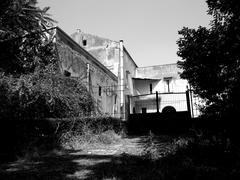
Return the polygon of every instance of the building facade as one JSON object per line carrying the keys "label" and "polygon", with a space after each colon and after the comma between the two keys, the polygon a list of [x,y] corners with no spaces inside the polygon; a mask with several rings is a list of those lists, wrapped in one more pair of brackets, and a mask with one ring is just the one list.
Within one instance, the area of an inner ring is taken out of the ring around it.
{"label": "building facade", "polygon": [[85,33],[79,30],[77,32],[71,35],[75,42],[79,44],[83,48],[93,56],[113,73],[117,76],[118,80],[117,88],[116,89],[118,109],[119,117],[125,120],[128,118],[129,110],[129,97],[134,95],[133,83],[133,79],[136,75],[136,70],[138,67],[133,59],[127,50],[124,46],[122,40],[118,41],[115,41],[104,38],[98,36]]}
{"label": "building facade", "polygon": [[60,70],[62,74],[80,79],[84,83],[94,99],[95,103],[95,111],[102,114],[105,114],[117,117],[119,113],[118,110],[119,109],[117,101],[117,90],[118,80],[117,76],[113,73],[107,68],[88,52],[74,41],[73,41],[71,37],[67,35],[64,31],[57,27],[55,34],[55,41],[59,63]]}
{"label": "building facade", "polygon": [[62,30],[60,28],[56,28],[56,45],[58,53],[61,72],[64,74],[82,79],[89,91],[95,99],[97,113],[106,114],[126,120],[128,119],[129,114],[136,113],[149,113],[162,112],[165,107],[172,107],[177,111],[187,111],[186,94],[188,83],[186,80],[181,79],[179,75],[181,71],[177,66],[177,64],[169,64],[146,67],[138,67],[137,65],[125,47],[123,41],[115,41],[104,38],[98,36],[85,33],[80,30],[69,36]]}

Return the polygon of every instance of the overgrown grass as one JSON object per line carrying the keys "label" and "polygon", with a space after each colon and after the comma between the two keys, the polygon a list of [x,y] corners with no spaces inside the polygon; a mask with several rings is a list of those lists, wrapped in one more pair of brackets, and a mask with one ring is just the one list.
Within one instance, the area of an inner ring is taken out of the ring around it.
{"label": "overgrown grass", "polygon": [[124,127],[119,119],[105,116],[96,116],[94,117],[76,118],[73,120],[69,119],[61,124],[59,128],[60,130],[59,137],[59,141],[62,147],[69,149],[80,149],[91,145],[106,145],[118,142],[121,138],[121,135],[124,134]]}
{"label": "overgrown grass", "polygon": [[216,180],[223,179],[240,179],[240,149],[235,146],[227,145],[221,141],[214,139],[214,142],[208,139],[204,138],[197,139],[194,137],[183,137],[173,138],[169,141],[165,143],[164,147],[159,146],[156,141],[157,137],[150,133],[147,139],[145,146],[145,150],[140,158],[143,159],[146,166],[150,167],[149,170],[151,173],[151,179],[194,179],[199,180],[212,179]]}

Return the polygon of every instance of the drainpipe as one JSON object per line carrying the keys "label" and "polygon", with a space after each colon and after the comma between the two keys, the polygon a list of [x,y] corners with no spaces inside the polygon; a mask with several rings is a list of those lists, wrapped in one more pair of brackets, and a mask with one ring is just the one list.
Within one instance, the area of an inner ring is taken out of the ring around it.
{"label": "drainpipe", "polygon": [[123,40],[121,40],[119,41],[120,49],[120,111],[121,115],[120,117],[124,122],[125,118],[125,110],[124,95],[124,69],[123,65],[124,67],[123,60]]}

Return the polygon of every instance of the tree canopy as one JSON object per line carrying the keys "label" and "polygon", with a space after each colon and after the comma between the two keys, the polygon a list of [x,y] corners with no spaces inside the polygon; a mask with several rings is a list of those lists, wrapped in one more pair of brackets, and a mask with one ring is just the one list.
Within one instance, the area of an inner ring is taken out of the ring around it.
{"label": "tree canopy", "polygon": [[47,40],[47,29],[52,27],[53,21],[47,13],[49,7],[44,8],[42,9],[36,6],[38,2],[35,0],[1,0],[0,19],[0,62],[0,70],[6,73],[15,74],[28,73],[34,71],[34,69],[42,63],[46,63],[50,60],[46,57],[52,56],[52,47],[51,43]]}
{"label": "tree canopy", "polygon": [[205,112],[212,112],[220,114],[231,111],[237,112],[240,106],[240,94],[239,96],[240,88],[240,1],[236,0],[207,0],[208,8],[208,14],[214,17],[210,23],[210,28],[202,27],[201,26],[196,29],[192,29],[185,27],[178,32],[181,36],[177,42],[179,49],[177,53],[182,59],[182,60],[178,62],[179,67],[183,69],[181,77],[188,80],[189,83],[197,95],[206,100],[206,105]]}

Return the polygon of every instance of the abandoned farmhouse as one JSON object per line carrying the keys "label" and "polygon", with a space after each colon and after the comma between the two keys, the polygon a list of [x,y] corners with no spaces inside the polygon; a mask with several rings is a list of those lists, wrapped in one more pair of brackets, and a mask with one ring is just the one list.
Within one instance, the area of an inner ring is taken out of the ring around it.
{"label": "abandoned farmhouse", "polygon": [[[187,94],[188,82],[180,78],[179,74],[182,70],[177,67],[177,64],[168,64],[145,67],[139,67],[133,59],[125,47],[123,40],[115,41],[99,37],[95,35],[87,34],[79,30],[70,36],[66,34],[63,30],[56,26],[55,31],[55,40],[60,67],[61,72],[65,75],[68,76],[80,78],[94,98],[96,111],[102,114],[105,114],[127,120],[130,114],[141,113],[148,113],[163,112],[166,107],[170,107],[176,111],[190,111],[189,106],[191,109],[191,115],[196,116],[197,112],[194,104]],[[186,102],[189,98],[191,102],[190,105]]]}

